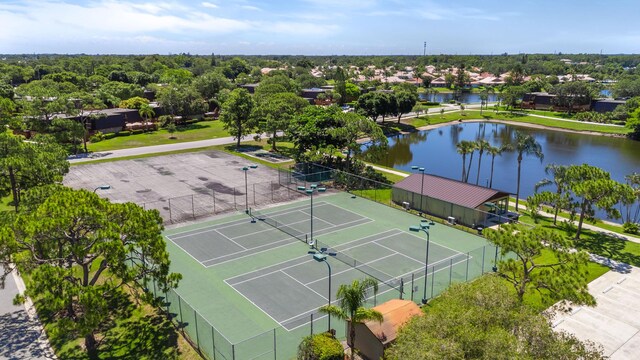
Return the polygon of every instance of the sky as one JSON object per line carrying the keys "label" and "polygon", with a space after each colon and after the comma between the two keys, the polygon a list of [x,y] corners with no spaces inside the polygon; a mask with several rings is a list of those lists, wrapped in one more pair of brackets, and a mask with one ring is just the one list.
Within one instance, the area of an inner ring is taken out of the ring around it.
{"label": "sky", "polygon": [[333,0],[205,0],[0,0],[0,53],[9,54],[55,53],[64,54],[174,54],[183,53],[232,55],[423,55],[425,41],[427,54],[574,53],[640,53],[640,27],[637,23],[640,6],[639,0]]}

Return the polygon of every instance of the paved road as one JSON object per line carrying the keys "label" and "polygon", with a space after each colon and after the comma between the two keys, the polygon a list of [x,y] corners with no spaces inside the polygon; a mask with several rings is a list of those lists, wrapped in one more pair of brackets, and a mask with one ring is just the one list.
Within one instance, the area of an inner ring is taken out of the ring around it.
{"label": "paved road", "polygon": [[[22,286],[21,281],[14,273],[7,277],[5,288],[0,290],[0,360],[11,359],[11,360],[32,359],[38,360],[43,359],[56,359],[49,347],[46,337],[38,320],[28,314],[24,305],[17,306],[13,305],[13,299],[19,292],[19,287]],[[0,267],[0,273],[4,269]]]}

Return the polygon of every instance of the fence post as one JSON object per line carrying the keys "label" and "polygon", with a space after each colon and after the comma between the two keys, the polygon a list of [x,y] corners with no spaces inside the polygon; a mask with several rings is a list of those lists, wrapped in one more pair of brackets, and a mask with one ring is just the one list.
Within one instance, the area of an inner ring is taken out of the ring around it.
{"label": "fence post", "polygon": [[196,333],[196,342],[198,350],[199,351],[201,351],[199,343],[199,339],[198,324],[197,319],[198,315],[195,309],[194,310],[194,322]]}
{"label": "fence post", "polygon": [[169,214],[170,222],[173,222],[172,219],[171,202],[171,200],[169,197],[168,202]]}
{"label": "fence post", "polygon": [[215,215],[216,211],[216,205],[215,190],[212,189],[213,205],[213,212]]}
{"label": "fence post", "polygon": [[469,265],[469,261],[470,257],[469,253],[467,253],[466,266],[466,270],[465,281],[468,281]]}
{"label": "fence post", "polygon": [[414,301],[414,278],[415,274],[413,272],[411,275],[411,301]]}
{"label": "fence post", "polygon": [[234,187],[234,209],[237,210],[236,199],[236,187]]}
{"label": "fence post", "polygon": [[450,261],[450,275],[449,286],[451,285],[452,281],[452,274],[453,262],[453,258],[451,258]]}
{"label": "fence post", "polygon": [[270,181],[271,195],[271,199],[273,203],[274,200],[274,190],[273,181]]}
{"label": "fence post", "polygon": [[253,205],[256,206],[256,193],[255,182],[253,185]]}
{"label": "fence post", "polygon": [[313,313],[311,313],[310,316],[310,335],[313,336]]}
{"label": "fence post", "polygon": [[179,295],[178,297],[179,310],[180,320],[180,326],[182,331],[184,332],[183,320],[181,306],[181,298]]}
{"label": "fence post", "polygon": [[482,274],[484,274],[485,257],[486,250],[486,246],[487,245],[483,246],[483,250],[482,263]]}
{"label": "fence post", "polygon": [[274,360],[277,360],[277,350],[276,333],[276,328],[274,328],[273,331],[273,342],[274,356]]}
{"label": "fence post", "polygon": [[210,326],[211,328],[212,340],[212,344],[213,356],[213,360],[217,359],[216,358],[216,354],[215,339],[215,333],[214,328],[211,324]]}
{"label": "fence post", "polygon": [[431,290],[431,297],[429,298],[433,298],[434,292],[435,274],[435,265],[433,265],[432,268],[432,273]]}
{"label": "fence post", "polygon": [[235,360],[235,344],[232,344],[232,360]]}
{"label": "fence post", "polygon": [[194,198],[194,194],[191,195],[192,199],[192,217],[195,219],[196,218],[195,213]]}

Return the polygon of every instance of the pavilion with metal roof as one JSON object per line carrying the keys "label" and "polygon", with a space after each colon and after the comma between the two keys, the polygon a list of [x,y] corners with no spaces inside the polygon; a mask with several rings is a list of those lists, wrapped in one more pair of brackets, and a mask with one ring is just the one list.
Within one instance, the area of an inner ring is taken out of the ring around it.
{"label": "pavilion with metal roof", "polygon": [[457,223],[473,227],[481,226],[486,227],[505,221],[502,217],[508,214],[508,200],[510,193],[434,175],[426,174],[413,174],[394,185],[392,192],[392,201],[408,209],[412,209]]}

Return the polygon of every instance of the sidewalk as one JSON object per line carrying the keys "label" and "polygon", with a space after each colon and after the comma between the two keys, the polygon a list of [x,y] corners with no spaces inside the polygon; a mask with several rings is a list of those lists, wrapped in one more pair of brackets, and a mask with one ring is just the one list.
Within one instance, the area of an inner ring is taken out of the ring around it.
{"label": "sidewalk", "polygon": [[[24,285],[18,275],[15,272],[7,277],[4,289],[0,289],[0,360],[9,359],[13,360],[26,359],[44,360],[56,358],[49,345],[48,340],[35,314],[35,310],[30,302],[20,306],[13,305],[13,300],[16,295],[24,290]],[[1,266],[0,271],[5,271]]]}
{"label": "sidewalk", "polygon": [[[629,234],[624,235],[610,231],[588,223],[583,221],[583,228],[591,230],[624,240],[633,242],[640,243],[640,238]],[[544,217],[553,218],[555,215],[544,211],[539,211],[539,214]],[[526,205],[520,204],[518,208],[521,212],[526,212]],[[567,221],[567,219],[561,217],[557,217],[559,221]],[[510,201],[509,206],[515,207],[515,202]],[[573,221],[574,224],[577,225],[579,221]]]}

